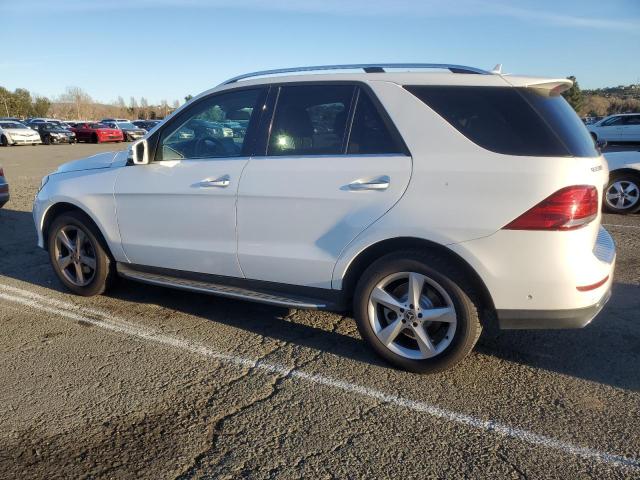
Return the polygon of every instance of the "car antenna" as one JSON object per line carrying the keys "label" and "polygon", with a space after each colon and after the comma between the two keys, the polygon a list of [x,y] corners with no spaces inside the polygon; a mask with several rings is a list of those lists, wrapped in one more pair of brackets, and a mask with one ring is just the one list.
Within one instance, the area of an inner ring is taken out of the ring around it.
{"label": "car antenna", "polygon": [[496,64],[491,71],[491,73],[501,75],[502,73],[502,64],[500,63],[498,64]]}

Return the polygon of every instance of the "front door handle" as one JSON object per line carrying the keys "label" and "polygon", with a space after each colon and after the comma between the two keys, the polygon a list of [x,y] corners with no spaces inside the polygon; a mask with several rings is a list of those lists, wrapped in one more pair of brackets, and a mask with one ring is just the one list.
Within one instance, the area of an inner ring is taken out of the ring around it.
{"label": "front door handle", "polygon": [[229,175],[225,175],[218,178],[213,179],[209,178],[203,180],[197,183],[198,187],[208,188],[209,187],[226,187],[230,185],[230,179]]}
{"label": "front door handle", "polygon": [[386,175],[369,180],[357,180],[353,182],[348,185],[349,190],[357,191],[366,190],[384,190],[388,188],[390,184],[390,177]]}

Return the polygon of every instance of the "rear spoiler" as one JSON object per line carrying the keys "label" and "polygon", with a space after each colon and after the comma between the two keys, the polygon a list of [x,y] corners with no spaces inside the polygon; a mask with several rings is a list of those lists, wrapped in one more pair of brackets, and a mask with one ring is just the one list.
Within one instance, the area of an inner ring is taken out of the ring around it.
{"label": "rear spoiler", "polygon": [[502,75],[503,79],[514,87],[519,87],[530,88],[544,91],[551,95],[557,95],[569,89],[573,84],[572,80],[565,78],[556,78],[532,77],[516,76]]}

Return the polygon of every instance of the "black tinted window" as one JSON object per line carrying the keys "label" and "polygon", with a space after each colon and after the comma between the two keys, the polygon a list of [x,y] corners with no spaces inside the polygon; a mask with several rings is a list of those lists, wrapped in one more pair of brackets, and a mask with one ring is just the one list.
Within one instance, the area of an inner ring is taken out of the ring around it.
{"label": "black tinted window", "polygon": [[502,154],[532,156],[571,156],[590,157],[598,155],[592,140],[584,125],[561,95],[550,95],[548,91],[523,88],[499,87],[429,86],[411,86],[406,88],[432,108],[466,137],[483,148]]}
{"label": "black tinted window", "polygon": [[378,154],[403,153],[403,148],[395,140],[379,113],[371,99],[366,92],[361,90],[359,95],[351,130],[348,148],[348,153],[353,154]]}
{"label": "black tinted window", "polygon": [[624,124],[627,125],[640,125],[640,115],[629,115],[631,116],[626,116],[624,119]]}
{"label": "black tinted window", "polygon": [[268,155],[327,155],[344,153],[344,145],[347,120],[354,91],[354,86],[336,85],[310,85],[308,86],[299,86],[281,87],[279,94],[268,147]]}

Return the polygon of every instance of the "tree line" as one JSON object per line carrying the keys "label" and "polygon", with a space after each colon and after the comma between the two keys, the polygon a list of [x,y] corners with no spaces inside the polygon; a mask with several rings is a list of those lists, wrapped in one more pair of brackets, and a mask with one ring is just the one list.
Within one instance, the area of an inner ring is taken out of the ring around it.
{"label": "tree line", "polygon": [[[31,94],[27,89],[17,88],[12,92],[0,85],[0,116],[23,118],[32,117],[49,117],[71,119],[98,119],[106,117],[122,117],[136,119],[158,119],[163,118],[180,106],[180,101],[174,100],[171,104],[166,100],[162,100],[159,104],[151,105],[144,96],[137,99],[131,96],[127,103],[121,95],[111,104],[98,103],[86,92],[78,86],[67,87],[64,93],[52,100],[44,96]],[[640,84],[591,90],[581,90],[578,82],[575,77],[569,76],[574,83],[563,95],[580,116],[604,116],[617,113],[640,112]],[[188,95],[183,98],[187,103],[193,95]]]}
{"label": "tree line", "polygon": [[640,84],[634,84],[630,85],[591,90],[581,90],[578,82],[575,77],[571,76],[567,77],[574,82],[571,88],[564,92],[563,95],[568,102],[581,117],[591,116],[592,117],[605,116],[613,114],[640,112]]}
{"label": "tree line", "polygon": [[180,102],[176,99],[170,104],[167,100],[163,100],[158,104],[150,104],[144,96],[139,99],[131,96],[127,103],[120,95],[114,102],[108,104],[95,101],[88,93],[78,86],[68,86],[64,93],[53,99],[38,95],[31,94],[27,89],[17,88],[12,92],[0,85],[0,116],[23,118],[34,117],[47,117],[82,120],[98,119],[108,117],[122,117],[136,119],[161,119],[180,106]]}

